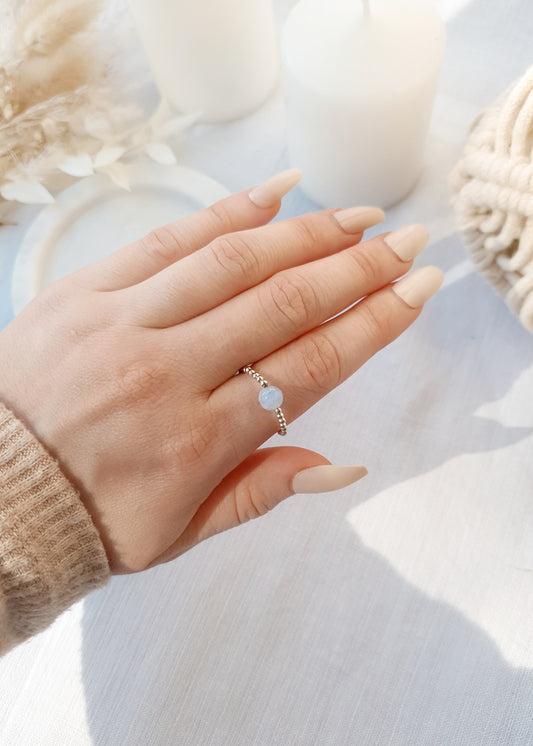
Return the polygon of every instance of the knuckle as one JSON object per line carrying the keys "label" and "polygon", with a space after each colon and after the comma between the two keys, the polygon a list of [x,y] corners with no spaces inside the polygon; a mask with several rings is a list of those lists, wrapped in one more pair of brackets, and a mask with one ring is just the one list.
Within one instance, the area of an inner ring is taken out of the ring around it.
{"label": "knuckle", "polygon": [[58,281],[41,292],[23,312],[30,314],[39,325],[45,321],[51,334],[60,334],[65,336],[72,342],[89,338],[95,333],[105,328],[107,323],[105,310],[102,308],[103,302],[102,298],[98,297],[98,305],[94,301],[94,294],[85,290],[77,285],[69,283],[69,277]]}
{"label": "knuckle", "polygon": [[250,482],[246,480],[235,489],[233,496],[236,519],[240,525],[249,521],[254,520],[264,515],[268,512],[268,508],[262,501],[258,501]]}
{"label": "knuckle", "polygon": [[177,423],[175,435],[170,439],[167,446],[170,450],[171,459],[181,474],[191,474],[198,468],[205,468],[205,464],[208,459],[212,458],[215,445],[220,438],[220,428],[215,418],[207,407],[202,410],[202,415],[191,419],[186,419]]}
{"label": "knuckle", "polygon": [[317,292],[312,284],[300,276],[296,276],[292,273],[279,273],[268,283],[269,301],[270,305],[274,310],[274,318],[280,317],[286,326],[287,322],[291,330],[300,331],[304,327],[312,323],[317,319],[320,308],[320,304]]}
{"label": "knuckle", "polygon": [[356,271],[359,278],[366,287],[373,288],[379,286],[382,281],[382,277],[383,273],[381,264],[378,255],[374,252],[365,250],[364,246],[359,245],[349,252],[349,253],[355,265]]}
{"label": "knuckle", "polygon": [[305,375],[313,390],[321,393],[330,391],[342,382],[342,367],[339,353],[334,344],[325,334],[315,333],[305,341],[302,355]]}
{"label": "knuckle", "polygon": [[233,218],[232,211],[228,204],[227,200],[222,200],[215,203],[208,208],[207,209],[208,218],[211,220],[213,227],[216,231],[231,229]]}
{"label": "knuckle", "polygon": [[297,218],[292,222],[297,233],[299,241],[306,246],[314,246],[322,240],[322,234],[317,224],[316,216],[304,216],[306,217]]}
{"label": "knuckle", "polygon": [[70,300],[70,295],[61,280],[44,289],[32,302],[33,309],[40,316],[47,318],[53,317],[58,315],[62,316],[65,312],[66,307]]}
{"label": "knuckle", "polygon": [[137,404],[160,396],[166,390],[168,383],[168,372],[166,366],[156,362],[151,362],[146,359],[140,359],[127,362],[121,366],[115,377],[117,392],[117,400],[127,404]]}
{"label": "knuckle", "polygon": [[206,454],[210,451],[210,447],[212,443],[212,435],[207,428],[197,422],[193,422],[182,434],[180,447],[178,457],[178,461],[188,467],[204,460]]}
{"label": "knuckle", "polygon": [[222,236],[214,240],[211,245],[211,250],[214,258],[217,263],[224,271],[224,273],[232,275],[239,275],[245,279],[249,280],[258,275],[259,268],[259,262],[252,246],[243,237],[238,234],[233,234],[230,236]]}
{"label": "knuckle", "polygon": [[396,335],[395,330],[394,318],[385,308],[379,308],[375,303],[369,302],[361,304],[360,309],[361,313],[360,320],[361,328],[366,339],[372,348],[380,349],[388,344],[395,339]]}
{"label": "knuckle", "polygon": [[180,252],[179,245],[179,239],[174,232],[170,230],[169,226],[162,226],[153,230],[140,240],[141,245],[143,249],[147,254],[166,266],[172,264],[178,257]]}

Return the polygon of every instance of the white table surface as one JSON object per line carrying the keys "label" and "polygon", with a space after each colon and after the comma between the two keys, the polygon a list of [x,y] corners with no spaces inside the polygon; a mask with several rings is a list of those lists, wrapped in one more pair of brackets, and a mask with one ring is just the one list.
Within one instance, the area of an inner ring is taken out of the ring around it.
{"label": "white table surface", "polygon": [[[265,518],[204,543],[176,562],[137,576],[117,578],[63,615],[51,628],[0,660],[0,742],[5,746],[165,745],[222,746],[284,745],[427,746],[533,745],[533,340],[486,283],[473,270],[455,233],[446,180],[472,118],[532,63],[533,7],[529,0],[439,0],[448,23],[449,42],[429,144],[426,171],[414,194],[388,214],[387,230],[415,220],[428,224],[433,241],[417,263],[442,266],[447,284],[413,328],[289,429],[288,442],[320,450],[335,463],[366,463],[370,473],[364,481],[335,495],[295,497]],[[282,98],[279,92],[257,114],[231,125],[197,128],[180,147],[180,161],[239,191],[287,166]],[[17,246],[36,209],[23,207],[17,213],[18,226],[0,228],[0,324],[10,321],[10,273]],[[315,209],[297,189],[286,201],[281,215],[284,219]],[[140,55],[131,51],[131,70],[146,72]],[[276,2],[280,23],[293,1]]]}

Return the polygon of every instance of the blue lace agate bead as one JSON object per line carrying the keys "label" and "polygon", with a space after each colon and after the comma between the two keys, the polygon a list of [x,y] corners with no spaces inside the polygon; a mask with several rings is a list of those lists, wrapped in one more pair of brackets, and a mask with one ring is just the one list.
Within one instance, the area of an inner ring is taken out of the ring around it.
{"label": "blue lace agate bead", "polygon": [[263,388],[262,388],[259,394],[259,404],[265,409],[271,411],[280,408],[283,402],[283,394],[281,390],[274,386],[268,386]]}

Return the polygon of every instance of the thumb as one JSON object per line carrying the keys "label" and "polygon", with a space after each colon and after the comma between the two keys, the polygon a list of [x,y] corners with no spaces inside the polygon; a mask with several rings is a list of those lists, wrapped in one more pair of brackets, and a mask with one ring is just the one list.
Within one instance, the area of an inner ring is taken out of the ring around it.
{"label": "thumb", "polygon": [[332,491],[350,485],[367,475],[367,469],[362,466],[333,466],[323,456],[308,450],[292,447],[278,447],[259,450],[252,454],[223,480],[200,507],[181,536],[165,554],[158,558],[153,564],[170,561],[205,539],[265,514],[291,495],[298,493],[306,494]]}

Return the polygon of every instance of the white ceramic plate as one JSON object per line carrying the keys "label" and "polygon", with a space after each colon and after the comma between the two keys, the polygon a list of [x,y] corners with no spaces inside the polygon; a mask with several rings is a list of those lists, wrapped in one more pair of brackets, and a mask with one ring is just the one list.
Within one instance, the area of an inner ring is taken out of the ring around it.
{"label": "white ceramic plate", "polygon": [[161,166],[154,164],[131,164],[128,168],[131,186],[131,193],[116,187],[105,175],[95,175],[74,184],[59,194],[55,203],[43,209],[31,225],[24,237],[15,261],[12,282],[12,299],[15,316],[45,287],[65,275],[102,258],[124,245],[144,235],[154,228],[181,218],[229,195],[228,189],[206,176],[189,168]]}

